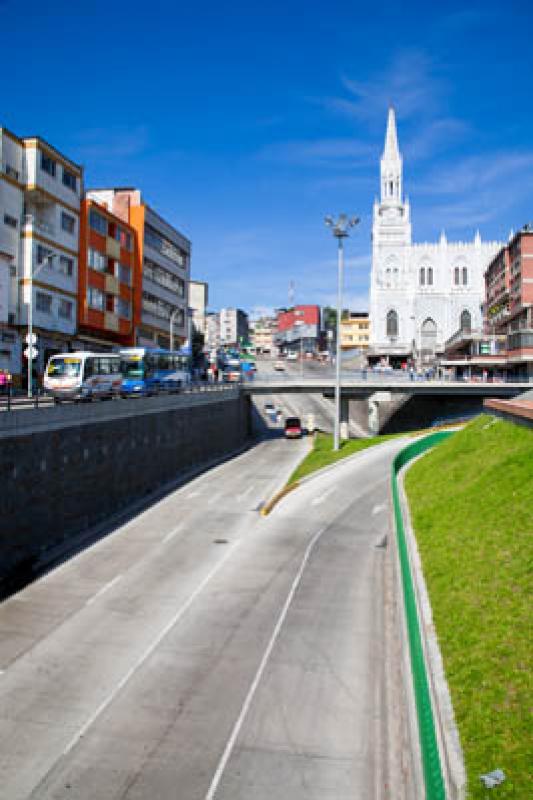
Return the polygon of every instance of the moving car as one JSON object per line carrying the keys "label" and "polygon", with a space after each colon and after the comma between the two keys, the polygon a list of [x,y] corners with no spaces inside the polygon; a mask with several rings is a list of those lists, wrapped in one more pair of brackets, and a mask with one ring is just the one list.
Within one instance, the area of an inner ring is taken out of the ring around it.
{"label": "moving car", "polygon": [[239,367],[231,366],[226,366],[223,371],[222,378],[224,382],[241,382],[241,371]]}
{"label": "moving car", "polygon": [[285,424],[285,438],[302,438],[302,433],[301,420],[297,417],[291,417],[286,419]]}

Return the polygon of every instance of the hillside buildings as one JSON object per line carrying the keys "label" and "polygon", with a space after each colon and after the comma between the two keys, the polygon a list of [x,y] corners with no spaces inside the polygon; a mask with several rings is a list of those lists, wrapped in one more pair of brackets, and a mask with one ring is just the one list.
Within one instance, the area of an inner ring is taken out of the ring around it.
{"label": "hillside buildings", "polygon": [[219,313],[219,342],[222,347],[238,347],[243,343],[248,341],[249,334],[248,325],[248,316],[242,309],[236,308],[223,308]]}
{"label": "hillside buildings", "polygon": [[370,289],[370,338],[369,359],[371,363],[381,359],[396,365],[412,356],[420,365],[434,360],[435,355],[443,352],[446,340],[460,328],[481,328],[481,305],[484,293],[483,274],[488,264],[502,246],[499,242],[483,242],[477,232],[472,242],[448,242],[443,232],[437,243],[413,243],[409,202],[403,195],[403,165],[398,143],[394,109],[389,110],[384,150],[380,166],[380,199],[375,201],[373,212],[371,284]]}
{"label": "hillside buildings", "polygon": [[204,336],[205,343],[207,332],[207,317],[208,295],[208,284],[204,282],[190,280],[189,285],[189,308],[192,313],[192,322],[194,327],[197,332]]}
{"label": "hillside buildings", "polygon": [[370,338],[370,324],[368,312],[350,312],[348,317],[341,319],[340,329],[341,343],[341,348],[346,350],[349,349],[356,349],[365,354],[368,349]]}
{"label": "hillside buildings", "polygon": [[275,336],[276,345],[282,353],[317,353],[321,346],[322,332],[320,307],[316,305],[297,305],[293,308],[280,311],[277,318],[277,332]]}
{"label": "hillside buildings", "polygon": [[275,350],[275,333],[277,329],[277,320],[273,317],[263,317],[249,323],[250,331],[250,341],[256,353],[261,354],[272,354]]}

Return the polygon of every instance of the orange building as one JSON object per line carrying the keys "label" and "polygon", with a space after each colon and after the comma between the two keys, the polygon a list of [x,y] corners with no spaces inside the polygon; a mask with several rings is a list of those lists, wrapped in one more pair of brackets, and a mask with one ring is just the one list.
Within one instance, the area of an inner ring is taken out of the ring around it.
{"label": "orange building", "polygon": [[141,280],[140,263],[135,229],[100,204],[91,199],[86,199],[81,202],[80,217],[80,238],[78,284],[78,339],[89,347],[107,345],[131,346],[135,344],[135,330],[139,320],[139,304]]}

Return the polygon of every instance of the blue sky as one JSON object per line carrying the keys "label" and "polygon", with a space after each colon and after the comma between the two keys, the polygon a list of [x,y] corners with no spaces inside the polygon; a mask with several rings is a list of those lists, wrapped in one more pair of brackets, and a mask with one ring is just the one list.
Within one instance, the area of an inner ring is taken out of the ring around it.
{"label": "blue sky", "polygon": [[428,2],[356,2],[272,1],[262,4],[205,0],[201,3],[94,1],[87,3],[0,0],[3,62],[7,67],[0,100],[0,122],[20,135],[39,134],[86,168],[86,186],[137,185],[149,203],[193,241],[192,278],[209,281],[211,308],[237,305],[251,312],[287,305],[289,282],[294,281],[296,303],[335,302],[336,244],[323,223],[324,215],[344,211],[361,217],[361,223],[347,243],[346,304],[357,310],[368,307],[372,202],[379,188],[379,159],[383,147],[388,103],[396,106],[400,146],[404,159],[404,187],[411,200],[414,241],[434,240],[443,227],[450,239],[472,239],[477,227],[484,239],[501,239],[533,217],[533,88],[532,7],[529,2],[440,2],[433,11]]}

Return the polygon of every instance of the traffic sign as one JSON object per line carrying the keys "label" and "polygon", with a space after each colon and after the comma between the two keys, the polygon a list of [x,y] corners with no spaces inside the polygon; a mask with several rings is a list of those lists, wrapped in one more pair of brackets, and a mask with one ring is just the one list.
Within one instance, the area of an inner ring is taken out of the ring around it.
{"label": "traffic sign", "polygon": [[[35,345],[37,341],[37,337],[35,333],[31,333],[31,345]],[[25,338],[25,342],[30,345],[30,334],[26,334]]]}
{"label": "traffic sign", "polygon": [[32,346],[31,349],[31,356],[30,353],[30,347],[25,348],[24,352],[24,356],[27,358],[31,358],[31,360],[35,359],[38,354],[38,349]]}

